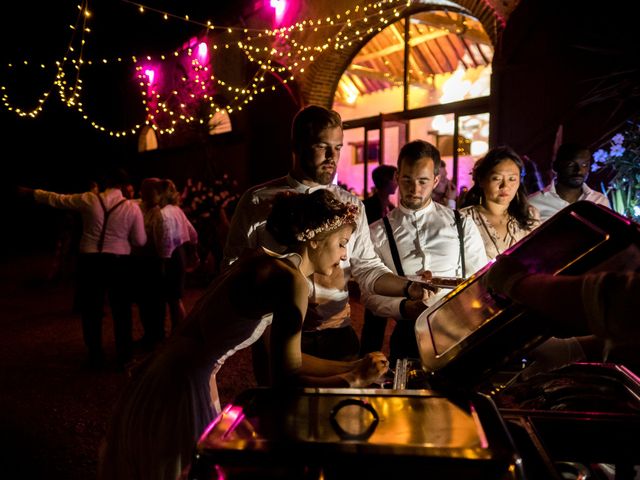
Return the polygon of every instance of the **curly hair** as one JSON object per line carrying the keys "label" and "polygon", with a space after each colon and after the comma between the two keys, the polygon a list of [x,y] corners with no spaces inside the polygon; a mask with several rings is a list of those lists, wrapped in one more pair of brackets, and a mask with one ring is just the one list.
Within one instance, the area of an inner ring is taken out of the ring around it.
{"label": "curly hair", "polygon": [[310,239],[321,239],[343,225],[352,225],[354,229],[359,211],[358,205],[340,202],[329,190],[321,189],[308,194],[303,194],[292,192],[282,192],[275,197],[271,211],[267,219],[266,228],[278,243],[289,247],[296,246]]}
{"label": "curly hair", "polygon": [[475,163],[473,170],[473,176],[474,184],[465,195],[463,207],[481,204],[484,199],[484,193],[480,185],[482,181],[486,179],[494,167],[505,160],[510,160],[514,162],[519,169],[521,180],[516,194],[509,204],[507,211],[518,223],[521,228],[526,229],[530,229],[535,224],[535,220],[531,213],[524,182],[522,181],[524,174],[524,163],[518,154],[511,148],[507,146],[500,146],[492,149],[482,158]]}

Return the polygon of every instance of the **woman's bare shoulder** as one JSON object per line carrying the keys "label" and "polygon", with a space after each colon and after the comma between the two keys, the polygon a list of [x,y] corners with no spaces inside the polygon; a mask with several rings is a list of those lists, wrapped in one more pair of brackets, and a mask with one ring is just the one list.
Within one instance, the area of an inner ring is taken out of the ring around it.
{"label": "woman's bare shoulder", "polygon": [[264,253],[264,254],[253,255],[244,262],[239,277],[245,279],[242,281],[271,290],[293,285],[304,281],[304,278],[298,269],[295,263],[283,256],[275,256]]}

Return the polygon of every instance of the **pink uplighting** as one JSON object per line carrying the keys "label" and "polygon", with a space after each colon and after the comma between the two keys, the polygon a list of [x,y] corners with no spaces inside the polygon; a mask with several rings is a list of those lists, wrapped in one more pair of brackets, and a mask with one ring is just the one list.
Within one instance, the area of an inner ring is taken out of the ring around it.
{"label": "pink uplighting", "polygon": [[286,8],[286,0],[270,0],[270,6],[275,9],[275,14],[276,22],[279,23],[281,22]]}
{"label": "pink uplighting", "polygon": [[199,59],[201,63],[205,63],[208,55],[208,47],[206,43],[207,42],[201,42],[198,46],[198,59]]}
{"label": "pink uplighting", "polygon": [[146,69],[145,71],[145,75],[146,75],[149,81],[149,85],[150,85],[154,84],[155,76],[155,71],[152,69]]}

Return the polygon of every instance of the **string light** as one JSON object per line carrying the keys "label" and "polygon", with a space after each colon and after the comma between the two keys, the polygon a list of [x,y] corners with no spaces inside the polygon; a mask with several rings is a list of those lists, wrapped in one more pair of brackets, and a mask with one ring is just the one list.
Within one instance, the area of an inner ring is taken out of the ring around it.
{"label": "string light", "polygon": [[[241,27],[224,27],[213,25],[210,21],[202,22],[191,20],[188,15],[181,16],[127,0],[122,0],[134,6],[140,14],[152,13],[161,15],[164,20],[174,19],[206,27],[208,31],[216,30],[221,37],[216,43],[206,44],[210,51],[238,48],[250,62],[256,65],[255,73],[246,85],[233,85],[210,73],[206,63],[192,60],[193,79],[181,82],[188,92],[170,91],[163,99],[159,88],[153,88],[154,81],[139,70],[140,66],[137,57],[108,59],[84,59],[85,34],[89,34],[91,30],[87,23],[91,13],[86,0],[78,6],[79,15],[75,25],[71,26],[72,37],[63,60],[56,62],[57,71],[53,85],[57,88],[60,99],[70,108],[74,108],[96,129],[116,137],[134,134],[142,125],[120,130],[110,130],[98,123],[89,119],[83,108],[81,97],[83,83],[80,74],[82,69],[94,65],[106,65],[130,61],[136,66],[143,103],[147,118],[144,125],[150,125],[160,135],[175,133],[178,124],[205,123],[203,114],[196,116],[191,110],[197,107],[182,100],[185,96],[192,100],[207,104],[210,110],[207,120],[222,109],[228,112],[239,111],[258,96],[276,91],[276,85],[266,85],[265,73],[271,74],[283,84],[296,80],[294,75],[304,73],[307,66],[317,60],[320,54],[330,49],[340,50],[381,30],[394,18],[398,18],[411,3],[407,0],[384,0],[355,8],[328,17],[304,20],[291,25],[270,30]],[[22,116],[36,117],[40,112],[54,87],[43,93],[38,100],[38,105],[29,112],[11,105],[4,84],[2,89],[2,101],[6,109]],[[317,32],[323,29],[331,29],[330,33],[314,44],[305,45],[295,38],[309,32]],[[193,53],[191,49],[178,49],[155,60],[148,56],[147,61],[162,65],[168,57],[179,58],[185,54],[190,57]],[[227,105],[222,105],[213,101],[215,91],[231,95]],[[71,84],[67,83],[67,71],[70,67],[75,70]],[[239,35],[240,39],[229,41],[223,37]],[[75,34],[81,32],[80,39],[74,42]],[[274,45],[262,45],[270,40]],[[163,121],[171,126],[162,127]],[[47,65],[41,64],[40,68],[45,69]],[[353,30],[354,25],[363,26]],[[345,28],[349,34],[341,33]],[[14,70],[14,64],[8,64]]]}

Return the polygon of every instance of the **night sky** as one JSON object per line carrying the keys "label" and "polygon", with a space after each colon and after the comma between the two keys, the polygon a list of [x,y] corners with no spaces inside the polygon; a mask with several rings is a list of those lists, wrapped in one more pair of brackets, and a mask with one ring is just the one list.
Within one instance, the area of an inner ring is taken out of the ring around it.
{"label": "night sky", "polygon": [[[53,211],[27,205],[13,193],[16,185],[64,191],[83,191],[89,178],[93,177],[108,164],[122,165],[135,156],[137,149],[137,136],[116,139],[96,130],[75,111],[62,104],[55,88],[46,103],[44,110],[36,119],[22,118],[0,105],[0,122],[3,144],[1,186],[3,203],[10,206],[7,220],[15,234],[3,236],[11,248],[2,248],[2,254],[10,254],[14,246],[25,246],[22,237],[33,237],[34,224],[54,218]],[[1,35],[3,50],[0,65],[0,82],[12,105],[31,111],[44,91],[51,89],[55,75],[55,61],[63,56],[73,34],[68,25],[76,23],[79,2],[66,0],[55,2],[38,0],[34,2],[11,2],[3,5]],[[203,27],[173,19],[165,21],[160,14],[149,12],[140,14],[137,6],[121,0],[100,0],[89,2],[89,9],[92,13],[89,23],[90,32],[86,38],[84,58],[114,58],[118,56],[129,59],[134,55],[158,55],[172,51],[193,36],[203,32]],[[80,71],[83,82],[82,102],[90,118],[116,131],[144,121],[144,112],[134,77],[134,65],[130,62],[88,66]],[[204,1],[187,0],[173,1],[150,0],[143,5],[179,15],[188,15],[193,20],[210,20],[216,25],[238,25],[243,6],[249,2],[226,0]],[[23,60],[28,60],[30,65],[24,67]],[[17,66],[8,69],[9,62]]]}
{"label": "night sky", "polygon": [[[55,88],[37,119],[23,118],[0,107],[0,116],[5,150],[18,153],[4,158],[4,167],[10,181],[60,185],[60,176],[67,180],[61,183],[72,183],[72,177],[81,177],[98,162],[111,161],[135,154],[136,136],[116,139],[97,131],[74,110],[62,104]],[[74,1],[42,2],[15,2],[3,7],[2,36],[4,50],[0,67],[0,83],[6,87],[12,105],[29,110],[35,106],[42,93],[51,88],[55,75],[54,61],[62,57],[74,32],[68,27],[76,21],[79,3]],[[140,14],[136,5],[120,0],[101,0],[88,3],[92,14],[88,25],[91,31],[86,38],[84,57],[94,59],[154,55],[170,52],[192,37],[203,32],[203,27],[174,19],[164,20],[162,15],[150,11]],[[133,63],[128,62],[83,67],[80,77],[83,81],[82,101],[89,118],[115,131],[144,121],[144,112],[134,77]],[[193,20],[211,20],[215,25],[238,24],[243,2],[226,0],[205,1],[183,0],[178,2],[151,0],[143,5],[179,15],[188,15]],[[24,59],[30,61],[30,66],[23,66]],[[15,68],[8,68],[7,63],[15,63]],[[39,68],[44,63],[48,68]]]}

